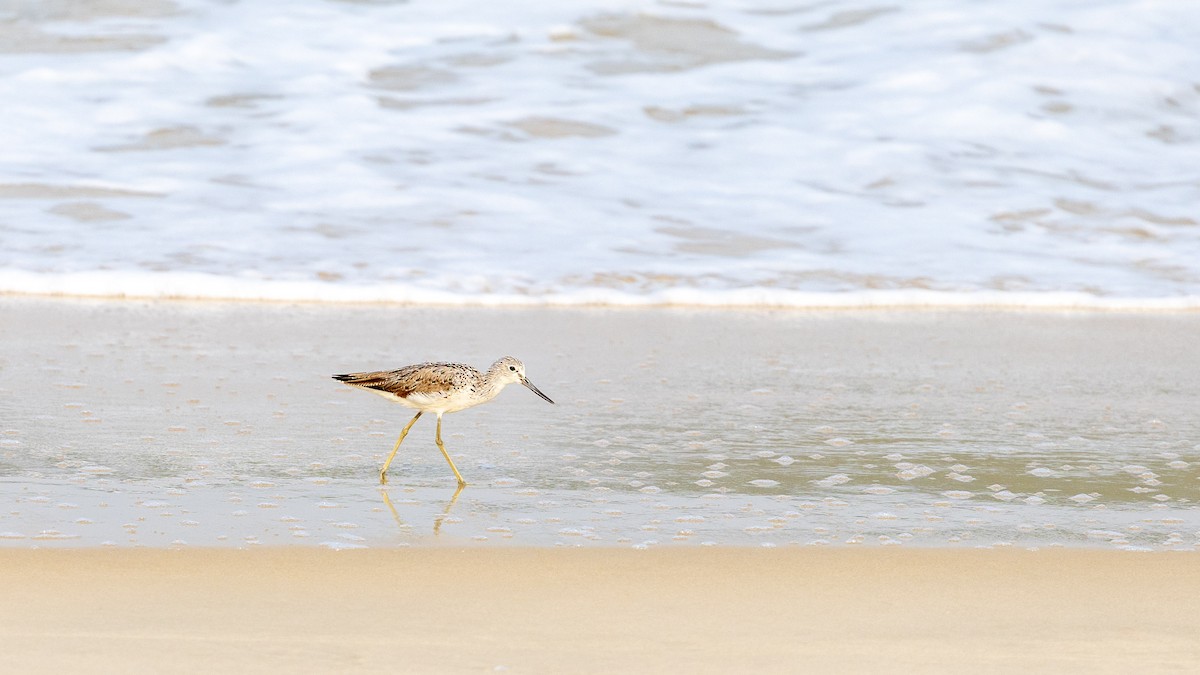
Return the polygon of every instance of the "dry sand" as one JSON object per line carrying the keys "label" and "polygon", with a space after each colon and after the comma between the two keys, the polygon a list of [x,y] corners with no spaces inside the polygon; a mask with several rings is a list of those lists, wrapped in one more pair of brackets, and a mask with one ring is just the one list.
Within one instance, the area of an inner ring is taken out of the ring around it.
{"label": "dry sand", "polygon": [[251,550],[4,550],[0,562],[0,652],[7,672],[722,672],[1196,672],[1200,667],[1200,579],[1194,554],[1065,550],[689,549],[642,551],[603,549],[410,549],[336,552],[294,548]]}

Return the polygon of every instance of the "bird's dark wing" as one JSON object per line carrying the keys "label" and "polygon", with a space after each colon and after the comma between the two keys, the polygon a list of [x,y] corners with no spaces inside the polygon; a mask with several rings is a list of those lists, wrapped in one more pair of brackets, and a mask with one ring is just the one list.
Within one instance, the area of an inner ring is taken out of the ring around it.
{"label": "bird's dark wing", "polygon": [[378,390],[402,398],[415,394],[422,395],[438,395],[462,387],[471,381],[479,378],[478,370],[461,364],[441,363],[426,363],[409,366],[394,370],[353,373],[334,375],[333,378],[353,386]]}

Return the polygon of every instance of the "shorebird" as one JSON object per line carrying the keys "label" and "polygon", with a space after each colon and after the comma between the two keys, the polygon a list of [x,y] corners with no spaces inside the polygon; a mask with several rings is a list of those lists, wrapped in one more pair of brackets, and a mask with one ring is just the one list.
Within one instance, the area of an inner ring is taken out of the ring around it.
{"label": "shorebird", "polygon": [[442,414],[458,411],[490,401],[508,384],[520,383],[551,404],[555,403],[526,378],[524,364],[516,358],[507,356],[497,360],[484,374],[469,365],[443,362],[410,365],[394,370],[353,373],[334,375],[333,378],[349,385],[362,388],[419,411],[404,428],[380,471],[380,483],[386,483],[387,470],[409,430],[424,413],[431,412],[437,414],[437,427],[435,441],[457,479],[460,489],[466,482],[455,466],[441,439]]}

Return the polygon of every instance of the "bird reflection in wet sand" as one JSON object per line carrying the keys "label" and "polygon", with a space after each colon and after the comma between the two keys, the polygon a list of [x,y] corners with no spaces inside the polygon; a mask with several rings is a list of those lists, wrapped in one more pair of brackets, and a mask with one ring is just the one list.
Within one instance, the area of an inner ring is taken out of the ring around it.
{"label": "bird reflection in wet sand", "polygon": [[427,363],[412,365],[389,371],[375,371],[334,375],[333,378],[352,386],[360,387],[418,411],[412,419],[403,429],[396,443],[380,471],[380,484],[387,483],[387,470],[406,435],[423,413],[432,412],[437,414],[436,443],[456,477],[460,487],[465,486],[466,482],[455,466],[441,439],[441,422],[443,414],[461,410],[490,401],[508,384],[520,383],[551,404],[555,403],[526,378],[524,364],[516,358],[507,356],[497,360],[484,374],[469,365],[457,363]]}
{"label": "bird reflection in wet sand", "polygon": [[[435,536],[440,534],[440,529],[443,522],[449,515],[464,487],[463,485],[459,485],[439,515],[434,518],[433,532]],[[380,493],[393,518],[398,526],[402,531],[411,527],[402,520],[397,510],[390,499],[388,492],[386,488],[380,488]]]}

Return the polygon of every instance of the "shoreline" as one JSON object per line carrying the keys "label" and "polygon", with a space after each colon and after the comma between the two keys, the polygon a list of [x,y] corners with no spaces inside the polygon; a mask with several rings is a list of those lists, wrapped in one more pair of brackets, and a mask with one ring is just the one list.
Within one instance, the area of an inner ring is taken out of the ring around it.
{"label": "shoreline", "polygon": [[[567,310],[571,309],[630,310],[832,313],[853,312],[936,312],[1116,314],[1200,314],[1200,296],[1107,298],[1072,292],[1044,292],[1012,293],[996,291],[957,292],[901,290],[897,291],[794,292],[799,298],[822,297],[823,302],[770,302],[714,301],[706,302],[662,300],[643,296],[616,294],[616,300],[564,299],[557,296],[500,295],[496,299],[461,297],[453,301],[344,297],[280,297],[208,296],[177,294],[99,293],[94,294],[0,290],[0,298],[35,301],[85,301],[108,302],[255,305],[290,305],[338,308],[413,308],[426,309]],[[734,290],[732,295],[744,295]]]}
{"label": "shoreline", "polygon": [[273,548],[248,551],[208,549],[0,550],[0,592],[6,596],[0,639],[9,667],[23,671],[135,669],[178,673],[201,664],[244,672],[494,672],[879,672],[902,667],[908,672],[949,673],[968,667],[986,672],[1179,672],[1200,664],[1200,581],[1193,556],[1071,550],[1035,551],[830,549],[797,551],[727,548],[636,551],[598,548],[488,549],[409,548],[384,551],[329,551]]}

